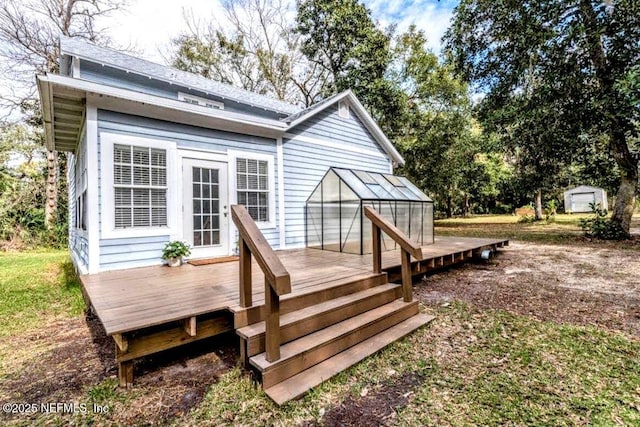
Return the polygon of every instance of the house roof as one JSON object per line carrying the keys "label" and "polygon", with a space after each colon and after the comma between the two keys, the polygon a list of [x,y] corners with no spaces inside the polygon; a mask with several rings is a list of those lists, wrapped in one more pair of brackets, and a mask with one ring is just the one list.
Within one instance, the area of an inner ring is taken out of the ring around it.
{"label": "house roof", "polygon": [[350,89],[339,93],[328,98],[303,110],[289,116],[281,120],[289,124],[289,130],[315,116],[329,107],[343,100],[347,100],[351,108],[360,119],[372,135],[384,150],[397,164],[401,166],[405,163],[404,159],[389,140],[381,129]]}
{"label": "house roof", "polygon": [[195,114],[203,120],[187,121],[191,125],[222,126],[229,131],[249,131],[260,136],[266,130],[270,136],[281,135],[342,100],[348,100],[350,107],[391,159],[399,165],[404,165],[404,160],[354,94],[349,90],[339,93],[302,110],[295,105],[205,78],[201,76],[151,62],[107,48],[100,47],[79,39],[61,37],[61,54],[76,57],[181,86],[288,115],[285,119],[278,120],[266,119],[250,115],[190,105],[180,101],[74,78],[50,74],[37,77],[45,124],[47,148],[72,152],[80,136],[87,94],[95,94],[114,99],[131,101],[140,105],[146,105],[159,115],[155,117],[171,117],[179,121],[179,117],[169,111]]}
{"label": "house roof", "polygon": [[215,81],[193,73],[187,72],[139,58],[111,49],[103,47],[76,38],[60,37],[60,50],[63,55],[75,56],[83,59],[143,75],[163,81],[201,91],[241,103],[255,106],[285,114],[296,114],[301,108],[292,104],[227,84]]}

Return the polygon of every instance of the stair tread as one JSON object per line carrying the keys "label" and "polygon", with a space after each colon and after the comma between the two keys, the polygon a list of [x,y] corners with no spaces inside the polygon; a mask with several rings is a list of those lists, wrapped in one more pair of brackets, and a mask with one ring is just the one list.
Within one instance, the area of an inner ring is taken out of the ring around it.
{"label": "stair tread", "polygon": [[355,345],[335,355],[330,358],[303,371],[263,391],[278,404],[283,404],[302,395],[307,391],[385,347],[395,341],[407,335],[422,326],[432,321],[436,317],[425,314],[417,314]]}
{"label": "stair tread", "polygon": [[[392,289],[400,287],[400,285],[391,283],[388,283],[333,299],[281,315],[280,320],[281,327],[291,324],[309,317],[333,310],[351,304],[355,302]],[[265,333],[265,322],[261,321],[236,330],[237,334],[247,339]]]}
{"label": "stair tread", "polygon": [[311,350],[318,346],[358,330],[364,326],[377,321],[382,318],[398,311],[408,306],[417,304],[416,300],[408,303],[398,299],[374,309],[367,311],[315,332],[304,336],[288,343],[284,344],[280,347],[280,359],[270,363],[266,359],[266,353],[260,353],[250,358],[250,363],[263,372],[283,363],[289,359]]}

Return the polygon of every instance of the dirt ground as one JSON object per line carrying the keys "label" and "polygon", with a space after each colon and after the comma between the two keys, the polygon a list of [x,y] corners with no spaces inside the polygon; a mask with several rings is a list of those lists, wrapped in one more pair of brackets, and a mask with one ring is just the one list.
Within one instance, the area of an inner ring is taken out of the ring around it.
{"label": "dirt ground", "polygon": [[508,247],[501,249],[499,255],[491,261],[470,263],[428,276],[416,288],[416,297],[429,307],[455,300],[464,301],[478,308],[498,309],[543,320],[584,325],[594,325],[612,330],[621,330],[640,337],[640,258],[637,251],[613,249],[609,247],[545,245],[529,243],[513,243]]}
{"label": "dirt ground", "polygon": [[[478,309],[504,310],[538,319],[618,330],[640,337],[640,258],[637,251],[595,246],[567,246],[512,242],[510,246],[503,248],[494,260],[472,262],[434,273],[415,283],[415,297],[428,307],[438,307],[456,300],[465,302]],[[45,402],[86,400],[87,389],[109,379],[115,384],[116,372],[113,344],[94,317],[55,321],[37,333],[25,334],[3,345],[2,351],[15,350],[2,367],[9,377],[0,384],[0,401],[41,403]],[[162,424],[185,414],[200,403],[208,387],[216,382],[219,376],[235,365],[238,355],[234,337],[230,335],[222,341],[206,341],[153,357],[146,358],[136,364],[136,387],[128,396],[134,402],[113,421],[124,424]],[[323,420],[325,425],[374,425],[382,423],[395,412],[390,409],[404,406],[411,391],[421,383],[419,376],[400,377],[392,386],[357,398],[350,398],[341,404],[327,410]],[[0,413],[0,423],[13,419]]]}

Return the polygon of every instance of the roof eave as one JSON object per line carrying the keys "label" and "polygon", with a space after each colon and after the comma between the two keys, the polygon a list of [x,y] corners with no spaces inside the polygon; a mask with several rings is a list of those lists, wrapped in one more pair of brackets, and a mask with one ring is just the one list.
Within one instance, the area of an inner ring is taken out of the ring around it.
{"label": "roof eave", "polygon": [[171,99],[101,84],[57,75],[41,76],[40,81],[51,85],[58,85],[97,94],[125,100],[160,106],[172,109],[204,115],[220,120],[241,123],[281,132],[286,129],[286,125],[277,120],[268,119],[255,117],[243,114],[228,112],[224,110],[216,110],[201,106],[185,103],[176,99]]}
{"label": "roof eave", "polygon": [[53,123],[53,106],[51,90],[49,83],[44,75],[37,75],[36,79],[39,95],[45,133],[45,147],[50,151],[55,150]]}

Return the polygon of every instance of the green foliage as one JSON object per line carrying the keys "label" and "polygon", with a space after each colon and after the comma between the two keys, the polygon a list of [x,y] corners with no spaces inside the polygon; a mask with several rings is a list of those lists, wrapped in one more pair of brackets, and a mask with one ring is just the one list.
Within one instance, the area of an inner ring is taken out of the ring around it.
{"label": "green foliage", "polygon": [[183,257],[189,256],[191,252],[190,251],[189,245],[183,242],[179,241],[168,242],[165,246],[164,245],[162,258],[167,259]]}
{"label": "green foliage", "polygon": [[384,129],[388,120],[384,118],[395,117],[393,107],[398,106],[398,94],[384,77],[391,61],[390,36],[378,28],[367,8],[357,0],[305,0],[298,3],[296,31],[301,35],[301,51],[310,61],[328,73],[328,80],[323,93],[325,97],[350,88],[380,121]]}
{"label": "green foliage", "polygon": [[545,205],[546,215],[545,220],[548,222],[554,222],[557,211],[558,204],[557,200],[553,199],[548,200]]}
{"label": "green foliage", "polygon": [[638,167],[636,138],[639,132],[640,105],[637,101],[637,65],[640,58],[640,15],[637,2],[625,0],[610,2],[565,1],[557,0],[549,1],[495,2],[480,0],[463,0],[456,9],[453,23],[446,36],[447,52],[458,71],[473,82],[476,88],[486,94],[479,111],[484,122],[491,130],[498,132],[518,164],[523,186],[530,191],[541,188],[556,188],[561,185],[561,173],[576,161],[588,165],[601,138],[605,138],[619,171],[621,191],[616,201],[620,208],[614,210],[614,220],[629,227],[631,210],[623,208],[633,203],[633,195],[637,188]]}
{"label": "green foliage", "polygon": [[518,223],[527,224],[535,223],[537,220],[535,216],[533,215],[523,215],[518,218]]}
{"label": "green foliage", "polygon": [[620,224],[607,218],[607,211],[601,208],[600,204],[590,203],[593,217],[580,219],[579,225],[586,237],[594,238],[604,240],[624,240],[630,237],[629,233],[624,230],[620,225]]}
{"label": "green foliage", "polygon": [[[51,246],[60,247],[66,245],[68,231],[66,205],[66,182],[62,176],[59,181],[61,202],[58,217],[54,227],[50,229],[46,228],[44,211],[46,166],[44,148],[42,142],[42,131],[36,127],[24,124],[17,125],[5,125],[0,132],[0,193],[0,241],[7,242],[3,245],[15,248],[39,246]],[[66,164],[62,155],[62,168]]]}

